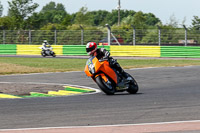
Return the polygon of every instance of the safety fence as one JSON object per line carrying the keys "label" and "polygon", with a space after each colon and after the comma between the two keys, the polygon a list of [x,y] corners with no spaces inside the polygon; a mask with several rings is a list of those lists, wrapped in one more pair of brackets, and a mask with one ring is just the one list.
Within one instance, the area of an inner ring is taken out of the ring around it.
{"label": "safety fence", "polygon": [[97,30],[52,30],[54,31],[50,30],[0,30],[0,43],[3,44],[16,44],[21,45],[19,44],[26,45],[24,44],[35,45],[39,45],[43,43],[43,40],[48,40],[49,43],[53,45],[74,45],[85,44],[90,41],[93,41],[98,42],[103,39],[107,37],[107,33],[105,29],[105,31]]}
{"label": "safety fence", "polygon": [[97,28],[94,30],[80,29],[82,30],[0,30],[0,44],[14,44],[23,45],[27,44],[32,45],[41,45],[44,40],[48,40],[49,43],[53,45],[83,45],[90,41],[93,41],[99,43],[110,43],[110,45],[143,45],[172,46],[176,45],[177,46],[200,46],[200,30],[194,30],[181,28],[165,29],[167,28],[149,29],[138,29],[137,28],[115,29],[110,27],[108,28]]}
{"label": "safety fence", "polygon": [[[192,46],[186,46],[188,47],[182,46],[97,46],[99,47],[103,47],[110,51],[112,57],[113,56],[125,56],[144,57],[173,57],[192,58],[200,58],[200,47]],[[0,55],[39,55],[41,54],[41,50],[39,45],[0,45]],[[76,55],[87,55],[84,45],[52,45],[53,49],[53,50],[56,54],[57,55]]]}

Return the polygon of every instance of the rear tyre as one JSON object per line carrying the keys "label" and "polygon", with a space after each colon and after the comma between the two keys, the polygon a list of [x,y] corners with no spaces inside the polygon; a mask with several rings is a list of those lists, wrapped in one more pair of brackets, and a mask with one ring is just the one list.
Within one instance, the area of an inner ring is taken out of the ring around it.
{"label": "rear tyre", "polygon": [[55,57],[56,57],[55,53],[54,52],[52,56]]}
{"label": "rear tyre", "polygon": [[127,73],[128,76],[132,78],[132,79],[129,84],[129,89],[128,87],[127,92],[129,92],[131,94],[136,94],[138,92],[139,88],[139,87],[136,81],[131,75]]}
{"label": "rear tyre", "polygon": [[106,82],[101,78],[103,77],[99,76],[96,78],[96,82],[99,87],[105,94],[110,95],[114,95],[115,91],[115,88],[111,81],[108,79],[108,82]]}

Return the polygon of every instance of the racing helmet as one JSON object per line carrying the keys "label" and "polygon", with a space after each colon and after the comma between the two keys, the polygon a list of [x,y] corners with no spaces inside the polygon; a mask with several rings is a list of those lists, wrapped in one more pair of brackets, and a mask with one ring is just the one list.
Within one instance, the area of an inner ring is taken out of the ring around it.
{"label": "racing helmet", "polygon": [[88,42],[86,46],[86,51],[88,55],[90,55],[94,53],[97,49],[97,44],[94,42]]}
{"label": "racing helmet", "polygon": [[47,40],[45,40],[42,42],[46,44],[47,42]]}

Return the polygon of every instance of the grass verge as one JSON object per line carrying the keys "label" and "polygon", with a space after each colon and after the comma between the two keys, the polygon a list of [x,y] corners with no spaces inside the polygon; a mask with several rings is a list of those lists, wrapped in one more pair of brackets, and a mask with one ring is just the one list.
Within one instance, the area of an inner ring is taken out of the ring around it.
{"label": "grass verge", "polygon": [[[58,58],[27,58],[17,57],[19,58],[13,57],[0,57],[0,75],[13,74],[35,73],[54,72],[78,71],[83,71],[85,66],[87,59],[78,59]],[[171,60],[151,59],[118,59],[118,61],[122,67],[126,69],[131,68],[135,68],[154,67],[158,67],[177,66],[183,66],[196,65],[200,65],[200,60]]]}

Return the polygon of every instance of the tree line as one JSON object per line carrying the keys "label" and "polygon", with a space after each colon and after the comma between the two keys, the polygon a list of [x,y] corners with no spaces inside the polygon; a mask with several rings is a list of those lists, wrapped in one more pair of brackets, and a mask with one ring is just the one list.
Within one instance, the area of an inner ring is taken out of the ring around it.
{"label": "tree line", "polygon": [[[33,0],[12,0],[8,2],[9,6],[7,15],[2,17],[3,7],[0,0],[0,26],[1,30],[51,30],[81,30],[80,24],[86,30],[102,30],[105,28],[105,24],[109,24],[112,28],[112,30],[116,30],[127,31],[122,35],[127,36],[131,36],[132,31],[128,32],[128,30],[133,28],[140,29],[137,31],[141,32],[142,36],[139,36],[139,41],[145,42],[151,42],[147,39],[158,35],[156,32],[150,32],[146,29],[156,29],[159,27],[163,29],[162,33],[168,34],[168,36],[163,36],[163,39],[167,40],[174,39],[173,34],[175,34],[175,30],[180,29],[175,17],[172,16],[168,24],[162,24],[161,20],[152,13],[144,13],[141,11],[137,12],[133,10],[120,10],[120,17],[121,19],[120,26],[118,26],[118,10],[113,10],[110,12],[105,10],[89,11],[87,7],[81,7],[79,11],[71,14],[66,11],[65,6],[61,3],[57,3],[52,1],[47,4],[38,12],[35,10],[39,7],[38,3],[34,3]],[[192,21],[192,25],[188,28],[192,31],[196,31],[200,29],[200,18],[195,15]]]}
{"label": "tree line", "polygon": [[[7,15],[2,17],[3,7],[0,1],[0,26],[7,30],[30,29],[40,30],[41,29],[46,29],[48,30],[54,28],[59,29],[57,30],[75,29],[80,26],[76,25],[83,25],[86,27],[99,26],[97,27],[105,26],[107,23],[112,26],[116,26],[118,21],[118,10],[112,10],[111,12],[104,10],[92,11],[88,11],[87,7],[82,7],[78,12],[71,14],[67,13],[66,9],[62,3],[56,3],[52,1],[45,5],[39,12],[35,12],[39,5],[31,0],[13,0],[8,2],[9,6]],[[152,13],[135,12],[134,10],[121,10],[120,13],[121,22],[121,26],[127,27],[133,25],[139,29],[150,28],[156,28],[157,25],[164,26],[170,26],[177,29],[178,24],[175,24],[174,20],[170,20],[170,24],[163,25],[160,19],[158,18]],[[191,28],[199,30],[200,26],[200,19],[198,16],[194,16]]]}

